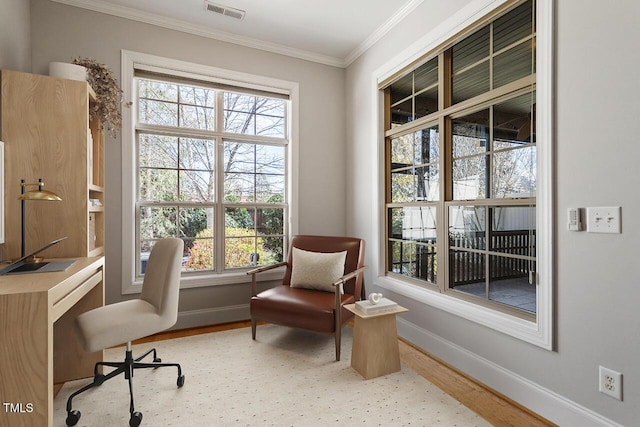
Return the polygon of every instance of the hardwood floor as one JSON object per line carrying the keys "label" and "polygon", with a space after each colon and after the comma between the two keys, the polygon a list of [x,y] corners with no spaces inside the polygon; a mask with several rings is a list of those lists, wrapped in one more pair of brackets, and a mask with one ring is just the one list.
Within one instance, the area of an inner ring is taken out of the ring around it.
{"label": "hardwood floor", "polygon": [[[494,426],[501,427],[546,427],[555,425],[524,408],[507,398],[475,381],[439,360],[429,355],[407,342],[399,340],[400,356],[402,363],[478,414]],[[250,321],[238,322],[173,331],[164,332],[133,342],[134,344],[154,342],[176,338],[240,328],[250,327]],[[56,394],[63,384],[56,384]]]}
{"label": "hardwood floor", "polygon": [[493,425],[499,427],[509,427],[513,426],[526,427],[554,426],[556,425],[531,412],[504,396],[480,384],[448,365],[408,343],[399,339],[400,357],[403,364],[412,369],[445,392],[475,412]]}

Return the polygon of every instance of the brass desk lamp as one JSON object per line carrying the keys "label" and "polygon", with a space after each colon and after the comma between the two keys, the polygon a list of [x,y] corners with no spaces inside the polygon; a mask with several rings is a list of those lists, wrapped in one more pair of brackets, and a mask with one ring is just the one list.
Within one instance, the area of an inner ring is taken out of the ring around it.
{"label": "brass desk lamp", "polygon": [[[37,183],[26,183],[25,179],[21,179],[21,194],[18,199],[21,201],[21,257],[25,257],[25,200],[35,200],[58,201],[63,200],[56,194],[47,190],[43,190],[44,183],[42,179],[40,178]],[[30,186],[38,186],[37,190],[33,190],[25,191],[25,188]]]}

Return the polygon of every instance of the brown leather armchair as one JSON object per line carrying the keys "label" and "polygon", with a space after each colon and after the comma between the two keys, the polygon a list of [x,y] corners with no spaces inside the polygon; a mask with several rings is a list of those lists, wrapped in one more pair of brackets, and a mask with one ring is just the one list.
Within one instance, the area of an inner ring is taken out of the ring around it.
{"label": "brown leather armchair", "polygon": [[[247,272],[252,278],[252,295],[250,303],[252,338],[256,340],[256,326],[258,320],[290,327],[294,327],[322,333],[335,334],[336,360],[340,360],[341,329],[354,315],[342,306],[359,301],[364,293],[363,275],[365,242],[360,238],[299,235],[292,238],[287,262],[256,268]],[[332,283],[333,292],[291,286],[292,272],[294,268],[293,261],[293,247],[310,252],[335,253],[346,251],[344,274]],[[282,284],[257,294],[256,274],[281,266],[287,266]],[[340,293],[342,287],[345,293]]]}

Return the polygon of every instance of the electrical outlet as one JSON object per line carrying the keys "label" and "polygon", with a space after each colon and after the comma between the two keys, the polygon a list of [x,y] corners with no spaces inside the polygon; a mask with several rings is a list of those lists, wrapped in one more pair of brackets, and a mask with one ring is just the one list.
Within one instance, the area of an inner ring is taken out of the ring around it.
{"label": "electrical outlet", "polygon": [[604,394],[606,394],[614,398],[622,401],[622,374],[599,365],[599,391]]}
{"label": "electrical outlet", "polygon": [[592,233],[621,233],[621,207],[589,207],[586,209],[587,213],[587,232]]}

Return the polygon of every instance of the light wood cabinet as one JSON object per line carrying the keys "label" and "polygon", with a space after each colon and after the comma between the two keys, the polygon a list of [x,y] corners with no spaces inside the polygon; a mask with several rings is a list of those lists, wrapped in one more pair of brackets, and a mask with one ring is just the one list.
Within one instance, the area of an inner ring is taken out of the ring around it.
{"label": "light wood cabinet", "polygon": [[4,190],[6,235],[2,258],[14,258],[20,255],[20,180],[25,179],[27,183],[36,183],[40,177],[45,183],[44,188],[59,195],[63,201],[25,201],[26,252],[33,250],[56,238],[67,236],[66,240],[52,247],[42,254],[47,257],[82,257],[102,255],[104,251],[104,201],[104,132],[99,122],[89,117],[89,106],[96,98],[88,83],[20,72],[1,70],[0,75],[0,139],[5,143],[5,171]]}

